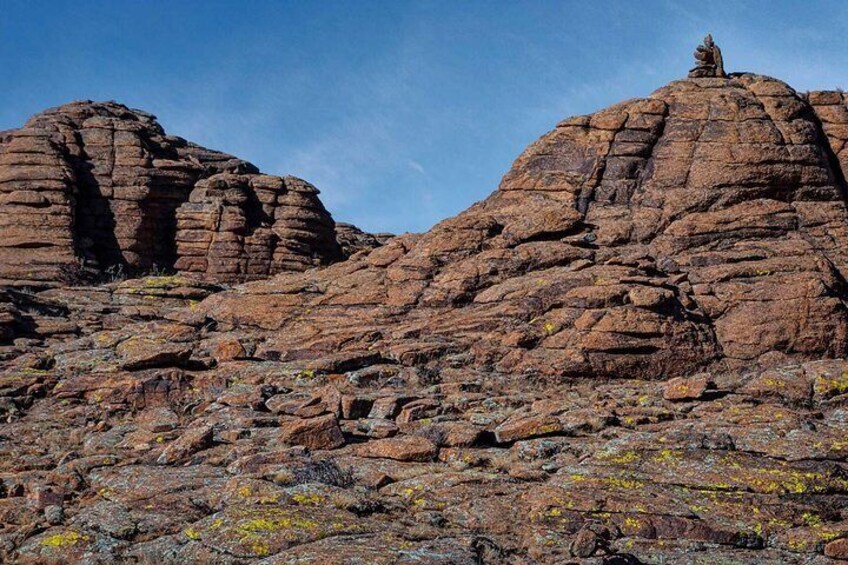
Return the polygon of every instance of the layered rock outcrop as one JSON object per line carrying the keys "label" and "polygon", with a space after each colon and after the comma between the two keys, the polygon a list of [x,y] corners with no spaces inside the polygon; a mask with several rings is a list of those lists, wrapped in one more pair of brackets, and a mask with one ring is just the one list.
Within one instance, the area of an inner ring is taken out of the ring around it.
{"label": "layered rock outcrop", "polygon": [[216,280],[231,281],[256,279],[287,271],[300,271],[338,257],[340,253],[332,220],[317,198],[318,191],[312,185],[294,177],[280,177],[265,175],[216,174],[197,183],[187,202],[177,210],[177,259],[174,268],[189,273],[199,273]]}
{"label": "layered rock outcrop", "polygon": [[843,176],[842,181],[844,183],[844,175],[848,167],[848,97],[843,91],[815,91],[808,94],[807,99],[814,109],[817,117],[829,141],[832,153],[837,159]]}
{"label": "layered rock outcrop", "polygon": [[720,364],[734,367],[782,359],[843,355],[848,345],[848,312],[845,305],[846,244],[848,240],[844,174],[830,140],[837,146],[844,107],[833,94],[814,94],[812,104],[779,80],[744,73],[727,79],[707,78],[675,82],[644,99],[631,100],[591,115],[565,120],[522,153],[492,196],[425,234],[401,236],[364,257],[319,272],[275,279],[212,297],[202,306],[209,316],[273,331],[264,347],[293,357],[315,351],[360,350],[412,365],[462,352],[472,363],[508,372],[537,373],[552,377],[593,375],[662,378]]}
{"label": "layered rock outcrop", "polygon": [[[80,263],[97,271],[119,268],[134,272],[175,267],[229,281],[248,280],[289,269],[297,270],[338,259],[339,251],[334,238],[333,220],[318,200],[316,189],[298,179],[261,175],[254,165],[221,152],[209,150],[165,133],[153,116],[115,103],[76,102],[43,112],[29,120],[23,128],[4,133],[0,139],[0,281],[23,284],[55,283],[73,276]],[[210,192],[210,184],[216,185],[234,183],[229,193],[239,202],[226,202]],[[228,216],[244,216],[243,220],[224,218],[223,224],[217,220],[226,209]],[[178,232],[177,211],[180,207],[183,224]],[[178,256],[180,248],[186,250],[186,258]]]}

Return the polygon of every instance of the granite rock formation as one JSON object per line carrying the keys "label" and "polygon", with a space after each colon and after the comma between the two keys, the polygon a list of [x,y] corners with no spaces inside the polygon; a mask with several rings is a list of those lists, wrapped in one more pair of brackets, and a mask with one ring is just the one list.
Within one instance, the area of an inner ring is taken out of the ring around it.
{"label": "granite rock formation", "polygon": [[180,272],[199,273],[215,280],[232,281],[262,278],[285,271],[301,271],[339,257],[340,250],[336,241],[333,221],[317,198],[317,189],[302,179],[253,174],[245,175],[222,173],[198,181],[187,202],[177,209],[176,249],[178,258],[174,266]]}
{"label": "granite rock formation", "polygon": [[[30,285],[59,282],[86,268],[99,272],[118,269],[133,272],[176,267],[230,281],[253,279],[289,269],[300,270],[337,259],[339,251],[334,239],[333,220],[320,203],[314,188],[298,179],[261,175],[254,165],[229,155],[201,147],[177,137],[166,135],[154,116],[116,103],[85,102],[71,103],[34,116],[23,128],[0,135],[0,281]],[[214,186],[233,184],[224,190],[236,203],[216,195]],[[186,249],[186,257],[178,256],[179,249]]]}
{"label": "granite rock formation", "polygon": [[[236,322],[270,332],[263,349],[293,356],[342,350],[375,353],[408,364],[443,359],[460,352],[474,365],[551,378],[578,376],[665,378],[717,367],[729,368],[845,354],[848,341],[845,276],[848,267],[845,180],[841,167],[844,100],[813,93],[811,103],[780,81],[756,75],[741,75],[726,79],[690,79],[670,84],[644,99],[631,100],[591,115],[565,120],[522,153],[492,196],[425,234],[400,236],[365,256],[319,271],[253,284],[210,298],[200,309],[223,324]],[[338,311],[357,314],[339,319]]]}
{"label": "granite rock formation", "polygon": [[[405,234],[385,241],[340,224],[327,239],[306,237],[301,226],[317,224],[298,199],[309,195],[308,185],[238,170],[217,171],[196,181],[174,214],[179,268],[211,279],[232,274],[224,264],[254,275],[283,271],[290,251],[340,243],[346,261],[230,287],[185,274],[43,290],[7,288],[0,299],[0,436],[0,561],[27,563],[366,563],[503,564],[777,563],[819,565],[848,561],[848,360],[846,163],[848,104],[842,92],[797,93],[780,81],[754,74],[676,81],[645,98],[630,100],[591,115],[567,119],[525,150],[492,196],[423,234]],[[269,233],[286,242],[280,255],[266,250]],[[292,221],[284,232],[270,218]]]}

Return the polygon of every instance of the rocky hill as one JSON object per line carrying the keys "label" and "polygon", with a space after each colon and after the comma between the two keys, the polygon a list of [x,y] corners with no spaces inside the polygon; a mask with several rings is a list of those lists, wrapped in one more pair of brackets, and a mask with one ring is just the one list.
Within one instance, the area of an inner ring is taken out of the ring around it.
{"label": "rocky hill", "polygon": [[[109,104],[82,121],[69,109],[44,114],[62,136],[34,127],[5,134],[0,156],[1,216],[21,234],[7,243],[9,280],[25,280],[26,248],[45,266],[33,280],[57,282],[57,266],[79,257],[101,269],[118,261],[141,268],[170,256],[178,274],[32,292],[12,284],[0,296],[1,377],[0,478],[0,557],[12,562],[586,564],[687,563],[829,563],[848,559],[848,417],[848,283],[848,99],[840,92],[797,93],[779,80],[752,74],[724,74],[720,59],[648,96],[565,121],[527,148],[490,197],[427,232],[386,239],[342,225],[337,231],[306,182],[260,175],[249,164],[164,136],[149,118]],[[167,152],[146,162],[144,182],[125,183],[118,164],[120,124],[140,122],[142,146]],[[99,236],[85,190],[145,185],[144,197],[101,196],[115,220],[114,241]],[[173,218],[171,231],[144,231],[145,218]],[[37,228],[49,216],[66,230],[61,238]],[[109,173],[90,184],[82,162]],[[232,286],[237,276],[263,280]]]}
{"label": "rocky hill", "polygon": [[262,350],[311,355],[340,351],[371,352],[408,364],[433,361],[442,365],[454,354],[477,367],[554,379],[578,376],[664,378],[717,367],[738,368],[779,360],[842,356],[848,344],[845,277],[848,266],[848,217],[845,180],[838,158],[847,159],[848,108],[839,93],[812,93],[808,102],[779,80],[744,74],[731,79],[708,78],[675,82],[644,99],[631,100],[594,114],[567,120],[525,150],[491,197],[424,234],[395,238],[376,252],[323,270],[249,285],[213,297],[199,308],[221,324],[244,325],[271,331]]}
{"label": "rocky hill", "polygon": [[201,274],[218,281],[244,281],[291,270],[301,270],[341,258],[332,220],[317,197],[318,190],[298,178],[264,175],[252,164],[220,152],[209,150],[165,133],[154,116],[113,102],[99,103],[87,101],[68,104],[34,116],[23,128],[0,134],[0,282],[29,286],[71,281],[83,275],[117,271],[135,273],[153,269],[170,269]]}

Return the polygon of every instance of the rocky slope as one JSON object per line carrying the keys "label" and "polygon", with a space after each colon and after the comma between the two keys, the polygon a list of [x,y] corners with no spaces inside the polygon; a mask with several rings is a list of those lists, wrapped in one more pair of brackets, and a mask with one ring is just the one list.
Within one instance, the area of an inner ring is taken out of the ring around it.
{"label": "rocky slope", "polygon": [[[780,81],[756,74],[677,81],[648,96],[561,123],[522,153],[492,196],[425,233],[382,240],[343,226],[333,240],[355,254],[344,262],[229,288],[212,281],[218,256],[179,233],[211,234],[209,242],[232,230],[199,228],[211,215],[249,209],[250,193],[277,213],[281,188],[252,171],[220,171],[193,182],[188,202],[176,212],[178,268],[208,276],[147,277],[91,287],[55,288],[34,294],[11,286],[0,297],[0,339],[4,339],[0,407],[0,557],[12,562],[269,563],[829,563],[848,559],[846,442],[848,390],[846,283],[848,102],[840,92],[797,93]],[[265,231],[239,240],[238,254],[253,265]]]}

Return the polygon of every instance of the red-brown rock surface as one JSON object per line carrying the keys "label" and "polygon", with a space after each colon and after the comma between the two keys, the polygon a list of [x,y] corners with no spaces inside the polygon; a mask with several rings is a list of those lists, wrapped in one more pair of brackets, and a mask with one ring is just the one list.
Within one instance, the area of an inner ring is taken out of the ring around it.
{"label": "red-brown rock surface", "polygon": [[[0,560],[27,563],[439,563],[443,564],[834,563],[848,559],[848,362],[846,154],[848,107],[842,93],[822,92],[801,96],[779,81],[753,74],[677,81],[647,97],[563,122],[524,151],[493,196],[422,234],[383,239],[323,222],[307,204],[309,185],[243,170],[219,170],[188,185],[190,197],[175,209],[178,268],[195,273],[40,291],[8,287],[0,297],[0,445]],[[258,277],[313,265],[301,251],[340,243],[346,262],[230,287],[203,280],[242,274]],[[309,228],[325,225],[336,232],[326,237]],[[272,233],[282,245],[268,251]]]}
{"label": "red-brown rock surface", "polygon": [[[782,82],[754,74],[726,79],[694,79],[675,82],[644,99],[631,100],[592,115],[564,121],[521,154],[495,194],[423,235],[402,235],[369,254],[325,269],[248,285],[210,298],[199,309],[222,324],[242,324],[269,331],[262,349],[288,358],[340,350],[375,355],[409,365],[460,355],[465,362],[502,371],[555,378],[586,375],[662,378],[714,367],[738,368],[785,359],[844,355],[848,346],[848,311],[845,306],[848,231],[844,175],[829,140],[843,152],[836,122],[846,111],[845,104],[813,107]],[[813,109],[828,108],[821,119]],[[817,93],[813,101],[831,100]]]}
{"label": "red-brown rock surface", "polygon": [[71,103],[34,116],[23,128],[0,135],[0,281],[30,285],[79,278],[80,262],[99,271],[120,269],[133,272],[174,267],[225,282],[249,280],[288,270],[301,270],[339,258],[332,219],[323,207],[313,186],[293,177],[282,178],[260,174],[253,164],[166,134],[152,115],[117,104],[86,102]]}
{"label": "red-brown rock surface", "polygon": [[177,210],[176,250],[178,258],[174,266],[177,270],[189,273],[199,273],[214,280],[231,281],[255,279],[286,271],[300,271],[338,257],[339,251],[332,220],[317,198],[318,191],[311,185],[297,178],[253,174],[247,175],[217,174],[197,182],[186,203]]}

